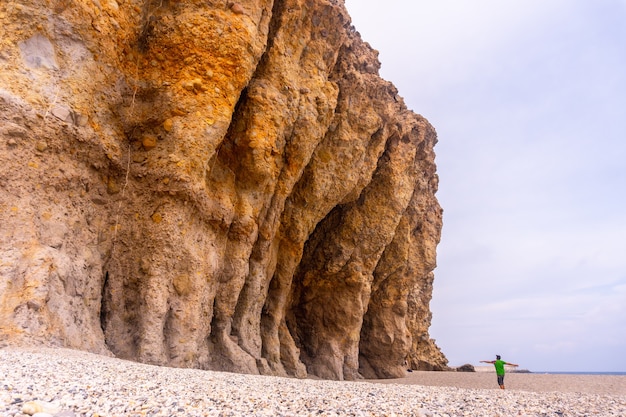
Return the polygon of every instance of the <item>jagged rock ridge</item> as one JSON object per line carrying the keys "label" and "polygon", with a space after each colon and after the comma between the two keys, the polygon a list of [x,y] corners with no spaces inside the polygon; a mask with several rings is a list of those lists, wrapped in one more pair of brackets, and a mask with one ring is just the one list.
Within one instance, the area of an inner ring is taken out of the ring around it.
{"label": "jagged rock ridge", "polygon": [[333,379],[401,377],[408,363],[414,369],[443,369],[447,361],[428,334],[435,253],[442,225],[434,160],[435,131],[425,119],[408,110],[393,85],[379,78],[377,53],[359,38],[341,1],[326,0],[240,1],[150,0],[10,0],[0,4],[0,224],[0,340],[10,343],[44,342],[163,365],[303,377],[310,374]]}

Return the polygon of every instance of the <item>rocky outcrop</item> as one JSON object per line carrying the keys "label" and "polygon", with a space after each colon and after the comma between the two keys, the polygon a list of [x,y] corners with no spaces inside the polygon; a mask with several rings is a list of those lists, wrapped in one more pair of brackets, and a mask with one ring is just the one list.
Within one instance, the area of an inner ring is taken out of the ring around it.
{"label": "rocky outcrop", "polygon": [[435,251],[440,236],[441,210],[434,195],[437,188],[433,149],[437,134],[426,120],[408,110],[393,85],[379,78],[377,53],[359,38],[341,1],[329,0],[240,1],[236,3],[214,0],[10,0],[0,3],[0,336],[7,343],[49,343],[161,365],[304,377],[309,374],[335,379],[400,377],[408,364],[415,369],[442,369],[447,361],[428,334]]}
{"label": "rocky outcrop", "polygon": [[470,364],[463,364],[465,365],[460,366],[455,369],[458,372],[476,372],[474,366]]}

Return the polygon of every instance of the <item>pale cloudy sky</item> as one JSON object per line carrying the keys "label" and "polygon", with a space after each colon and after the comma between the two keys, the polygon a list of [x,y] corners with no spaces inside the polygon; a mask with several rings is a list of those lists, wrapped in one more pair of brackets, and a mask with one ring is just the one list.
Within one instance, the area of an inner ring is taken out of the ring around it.
{"label": "pale cloudy sky", "polygon": [[493,358],[496,353],[530,371],[626,371],[626,0],[346,0],[346,5],[362,38],[380,52],[381,76],[394,83],[410,108],[428,119],[437,129],[439,140],[436,149],[440,188],[437,196],[444,210],[444,225],[435,274],[431,335],[454,366]]}

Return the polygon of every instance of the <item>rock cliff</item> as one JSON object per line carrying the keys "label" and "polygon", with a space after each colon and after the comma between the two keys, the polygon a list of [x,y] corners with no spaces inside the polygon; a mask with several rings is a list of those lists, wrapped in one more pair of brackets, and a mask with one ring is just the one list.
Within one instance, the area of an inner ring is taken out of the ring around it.
{"label": "rock cliff", "polygon": [[447,361],[428,333],[431,316],[429,309],[442,213],[435,197],[438,183],[434,161],[435,130],[424,118],[409,111],[393,85],[379,77],[377,53],[356,32],[340,0],[73,0],[7,0],[0,3],[0,341],[5,344],[48,343],[162,365],[302,377],[309,375],[332,379],[383,378],[402,376],[408,364],[415,369],[443,369]]}

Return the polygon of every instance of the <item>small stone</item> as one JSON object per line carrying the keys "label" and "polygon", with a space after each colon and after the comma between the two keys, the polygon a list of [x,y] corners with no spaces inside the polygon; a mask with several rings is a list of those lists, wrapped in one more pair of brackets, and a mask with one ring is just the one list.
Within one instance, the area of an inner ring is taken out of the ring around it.
{"label": "small stone", "polygon": [[117,183],[114,178],[110,177],[109,176],[107,183],[107,192],[110,194],[116,194],[120,192],[120,189]]}
{"label": "small stone", "polygon": [[173,126],[173,120],[171,119],[166,119],[163,123],[163,127],[166,132],[170,132],[172,130]]}
{"label": "small stone", "polygon": [[44,141],[38,141],[35,146],[36,150],[40,152],[44,152],[48,147],[47,143]]}
{"label": "small stone", "polygon": [[40,304],[34,301],[30,300],[27,303],[27,307],[32,310],[37,311],[41,308]]}
{"label": "small stone", "polygon": [[33,415],[45,413],[49,414],[54,414],[58,412],[58,407],[53,404],[42,401],[34,400],[36,401],[30,401],[25,403],[22,407],[22,413],[27,414],[32,416]]}
{"label": "small stone", "polygon": [[238,14],[243,14],[245,11],[243,7],[238,3],[233,3],[230,8],[233,13]]}
{"label": "small stone", "polygon": [[91,201],[95,204],[99,205],[103,205],[107,204],[107,201],[100,197],[96,196],[91,199]]}
{"label": "small stone", "polygon": [[51,113],[53,115],[59,119],[66,122],[72,122],[72,116],[71,109],[65,106],[56,106],[52,108]]}
{"label": "small stone", "polygon": [[175,290],[179,296],[183,296],[189,294],[191,291],[191,280],[187,274],[183,274],[175,277],[173,281],[173,285]]}
{"label": "small stone", "polygon": [[27,40],[18,43],[23,61],[29,68],[44,68],[52,70],[58,69],[58,65],[57,65],[54,46],[49,39],[40,33],[37,33]]}
{"label": "small stone", "polygon": [[153,135],[145,135],[142,140],[142,144],[143,146],[146,150],[150,150],[156,147],[157,143],[157,138]]}
{"label": "small stone", "polygon": [[83,127],[87,125],[89,121],[88,117],[84,115],[75,113],[75,124],[78,126]]}
{"label": "small stone", "polygon": [[28,133],[27,130],[20,126],[11,123],[7,123],[7,126],[3,133],[11,137],[16,137],[24,139],[28,137]]}
{"label": "small stone", "polygon": [[192,80],[193,89],[196,91],[206,91],[207,89],[203,84],[202,80],[200,78],[196,78]]}

